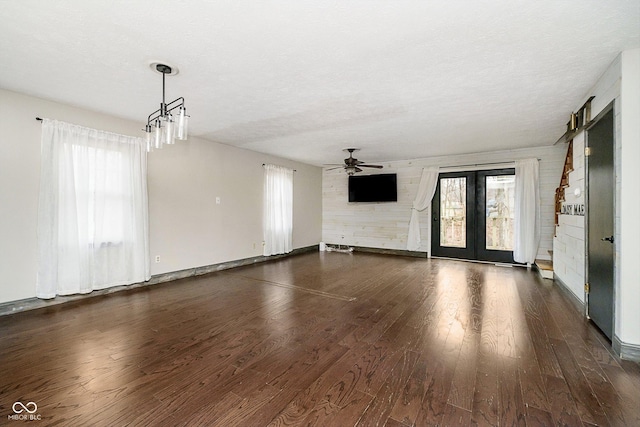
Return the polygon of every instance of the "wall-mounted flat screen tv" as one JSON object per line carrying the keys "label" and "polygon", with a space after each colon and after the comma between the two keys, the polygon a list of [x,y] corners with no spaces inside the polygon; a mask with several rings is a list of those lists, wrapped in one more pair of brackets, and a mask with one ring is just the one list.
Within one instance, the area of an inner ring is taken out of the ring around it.
{"label": "wall-mounted flat screen tv", "polygon": [[397,202],[397,179],[396,174],[376,174],[374,175],[353,175],[348,177],[348,188],[349,202]]}

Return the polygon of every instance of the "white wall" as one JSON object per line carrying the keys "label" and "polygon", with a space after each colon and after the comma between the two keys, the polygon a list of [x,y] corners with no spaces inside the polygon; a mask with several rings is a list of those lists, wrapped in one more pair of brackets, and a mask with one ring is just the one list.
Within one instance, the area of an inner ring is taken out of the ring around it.
{"label": "white wall", "polygon": [[[161,263],[151,263],[152,275],[262,255],[262,203],[263,163],[273,163],[295,168],[294,183],[294,224],[293,247],[297,248],[318,244],[321,234],[321,168],[190,137],[188,141],[148,154],[148,169],[151,256],[161,255]],[[57,119],[85,126],[130,135],[139,135],[142,124],[0,89],[0,266],[0,303],[34,297],[37,272],[37,211],[40,171],[40,147],[41,123],[35,120],[36,116]],[[215,205],[215,196],[221,197],[221,204]]]}
{"label": "white wall", "polygon": [[[298,248],[318,244],[320,240],[321,226],[321,172],[320,168],[233,147],[190,138],[186,143],[182,142],[149,154],[149,175],[148,180],[149,196],[151,257],[161,256],[161,263],[155,264],[152,259],[152,274],[176,271],[186,268],[214,264],[227,261],[262,255],[262,231],[263,163],[273,163],[297,169],[294,175],[294,224],[293,247]],[[220,205],[216,204],[216,197],[220,197]]]}
{"label": "white wall", "polygon": [[[555,189],[558,186],[563,166],[566,147],[562,145],[441,157],[383,163],[384,168],[378,173],[397,173],[398,185],[398,203],[348,203],[347,184],[347,175],[340,169],[323,172],[323,216],[322,239],[325,243],[392,249],[406,250],[406,246],[412,202],[415,197],[420,179],[422,168],[428,166],[451,166],[493,162],[510,162],[521,159],[532,158],[540,158],[541,228],[541,242],[538,253],[539,259],[550,259],[549,251],[552,247],[552,240],[554,231]],[[420,251],[430,251],[429,234],[430,223],[427,211],[420,213],[420,220],[422,244]]]}
{"label": "white wall", "polygon": [[640,259],[640,64],[640,48],[621,52],[621,72],[622,76],[620,104],[620,148],[618,176],[620,180],[619,185],[619,200],[617,204],[619,215],[619,232],[616,237],[619,243],[617,247],[619,263],[618,286],[615,327],[617,335],[623,343],[640,345],[640,268],[638,264]]}

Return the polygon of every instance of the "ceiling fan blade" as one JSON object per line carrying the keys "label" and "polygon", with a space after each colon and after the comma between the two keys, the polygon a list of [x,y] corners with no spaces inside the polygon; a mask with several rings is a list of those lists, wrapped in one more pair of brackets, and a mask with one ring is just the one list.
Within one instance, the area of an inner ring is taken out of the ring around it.
{"label": "ceiling fan blade", "polygon": [[360,164],[357,166],[364,167],[372,168],[376,168],[380,169],[384,167],[381,165],[370,165],[364,164]]}
{"label": "ceiling fan blade", "polygon": [[361,169],[360,168],[356,166],[355,168],[355,172],[360,172],[363,170]]}
{"label": "ceiling fan blade", "polygon": [[365,163],[365,162],[357,160],[358,159],[353,159],[353,164],[355,165],[359,165]]}
{"label": "ceiling fan blade", "polygon": [[337,166],[339,167],[335,167],[327,169],[325,170],[329,171],[338,169],[342,169],[345,167],[341,166]]}
{"label": "ceiling fan blade", "polygon": [[344,164],[323,164],[323,166],[344,166]]}

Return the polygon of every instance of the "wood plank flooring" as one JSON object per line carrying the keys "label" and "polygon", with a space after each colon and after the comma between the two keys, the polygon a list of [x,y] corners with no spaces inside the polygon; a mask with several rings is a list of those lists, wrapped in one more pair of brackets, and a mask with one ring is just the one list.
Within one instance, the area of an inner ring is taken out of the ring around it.
{"label": "wood plank flooring", "polygon": [[579,314],[557,287],[524,269],[445,260],[408,258],[373,254],[310,253],[280,260],[17,314],[0,318],[0,425],[15,425],[13,403],[36,402],[38,425],[79,426],[161,425],[256,426],[551,426],[640,426],[640,366],[616,357],[602,334]]}

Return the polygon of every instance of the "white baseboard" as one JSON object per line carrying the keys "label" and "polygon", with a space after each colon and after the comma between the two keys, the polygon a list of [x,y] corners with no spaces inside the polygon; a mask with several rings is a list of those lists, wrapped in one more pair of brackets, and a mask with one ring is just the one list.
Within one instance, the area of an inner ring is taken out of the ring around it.
{"label": "white baseboard", "polygon": [[640,363],[640,345],[633,344],[627,343],[622,342],[615,334],[612,341],[612,346],[615,352],[619,355],[621,359],[629,360],[635,362]]}

